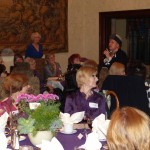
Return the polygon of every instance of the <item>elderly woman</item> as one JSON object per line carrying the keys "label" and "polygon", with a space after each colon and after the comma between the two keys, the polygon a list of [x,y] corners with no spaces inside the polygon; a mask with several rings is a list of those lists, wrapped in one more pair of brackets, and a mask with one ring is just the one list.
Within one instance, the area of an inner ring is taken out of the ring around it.
{"label": "elderly woman", "polygon": [[102,113],[105,114],[106,111],[105,106],[105,101],[103,97],[92,89],[96,87],[96,81],[97,83],[98,79],[96,75],[97,73],[97,69],[93,67],[87,66],[82,66],[84,67],[80,67],[80,68],[77,72],[76,78],[79,89],[70,95],[66,97],[65,110],[63,110],[67,113],[72,114],[76,112],[86,111],[85,112],[85,117],[93,119],[98,116]]}
{"label": "elderly woman", "polygon": [[118,109],[112,114],[111,121],[108,128],[107,135],[107,139],[108,149],[111,150],[149,150],[150,146],[150,118],[143,112],[135,108],[129,107],[122,107],[124,108]]}
{"label": "elderly woman", "polygon": [[36,62],[34,58],[29,58],[28,56],[25,60],[25,62],[27,62],[30,66],[30,70],[32,71],[33,75],[33,76],[38,78],[40,83],[40,93],[42,93],[46,90],[45,85],[43,81],[41,76],[40,75],[38,71],[37,73],[36,66]]}
{"label": "elderly woman", "polygon": [[35,33],[32,33],[31,37],[32,43],[28,45],[28,46],[25,52],[25,57],[37,58],[41,58],[43,55],[43,48],[41,44],[40,45],[41,35],[37,32],[33,32]]}
{"label": "elderly woman", "polygon": [[[19,94],[26,93],[27,93],[30,87],[28,84],[28,79],[26,75],[17,73],[16,74],[14,73],[15,74],[10,74],[10,75],[6,77],[3,83],[3,86],[5,90],[8,95],[11,95],[11,99],[10,97],[8,97],[2,101],[0,101],[0,108],[2,113],[2,110],[7,111],[9,113],[11,112],[9,111],[16,112],[17,112],[16,100],[19,95]],[[12,106],[11,104],[12,101]]]}
{"label": "elderly woman", "polygon": [[55,54],[53,53],[49,53],[49,54],[45,56],[46,61],[47,63],[44,68],[44,72],[45,80],[50,77],[58,77],[62,74],[61,67],[59,63],[55,61]]}

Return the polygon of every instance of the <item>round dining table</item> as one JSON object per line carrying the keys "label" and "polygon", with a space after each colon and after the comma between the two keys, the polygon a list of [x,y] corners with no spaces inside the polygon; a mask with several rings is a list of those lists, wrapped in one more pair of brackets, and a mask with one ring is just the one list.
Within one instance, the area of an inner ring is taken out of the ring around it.
{"label": "round dining table", "polygon": [[[90,130],[87,129],[85,133],[85,130],[81,129],[77,129],[77,132],[76,132],[72,134],[66,134],[59,132],[57,132],[56,137],[58,140],[62,145],[64,149],[65,150],[74,150],[74,147],[78,147],[84,144],[86,140],[86,134],[90,133]],[[20,146],[27,145],[28,145],[32,146],[34,150],[39,150],[39,148],[33,145],[32,144],[29,139],[27,135],[21,135],[26,137],[25,140],[23,140],[19,142]],[[106,141],[101,141],[102,145],[102,148],[99,150],[105,150],[105,148],[103,147],[106,143]],[[79,133],[81,136],[81,133],[83,137],[81,139],[77,137],[79,137]],[[11,149],[10,145],[8,145],[8,149],[9,148]]]}

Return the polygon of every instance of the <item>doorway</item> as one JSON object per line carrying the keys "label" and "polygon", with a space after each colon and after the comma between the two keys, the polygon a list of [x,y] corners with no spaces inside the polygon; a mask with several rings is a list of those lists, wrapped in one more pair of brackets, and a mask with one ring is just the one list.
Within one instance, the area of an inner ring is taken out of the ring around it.
{"label": "doorway", "polygon": [[[139,19],[149,19],[150,17],[150,9],[145,9],[147,10],[139,10],[121,11],[107,12],[103,12],[99,13],[99,43],[100,63],[102,60],[103,52],[106,48],[108,44],[109,38],[110,34],[111,35],[113,28],[112,29],[112,24],[113,20],[123,19],[128,20]],[[132,51],[129,49],[133,49],[133,46],[132,48],[127,47],[127,54],[129,58],[140,59],[139,51]],[[150,65],[150,46],[146,47],[145,54],[144,54],[146,57],[146,65]],[[140,38],[139,41],[141,41]],[[136,43],[138,43],[137,41]],[[128,29],[128,26],[127,27]],[[128,45],[129,47],[129,44]]]}

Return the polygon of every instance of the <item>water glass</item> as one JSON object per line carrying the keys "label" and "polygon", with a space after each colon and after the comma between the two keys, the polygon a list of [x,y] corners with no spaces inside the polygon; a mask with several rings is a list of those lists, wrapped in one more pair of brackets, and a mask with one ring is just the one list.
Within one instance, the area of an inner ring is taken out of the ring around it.
{"label": "water glass", "polygon": [[64,132],[67,133],[72,133],[73,131],[73,123],[64,123]]}

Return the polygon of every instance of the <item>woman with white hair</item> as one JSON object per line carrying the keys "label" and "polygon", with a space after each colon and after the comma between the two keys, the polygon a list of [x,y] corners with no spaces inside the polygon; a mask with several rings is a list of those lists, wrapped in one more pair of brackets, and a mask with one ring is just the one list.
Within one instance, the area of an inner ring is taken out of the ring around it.
{"label": "woman with white hair", "polygon": [[101,113],[105,114],[106,110],[105,105],[105,100],[103,96],[93,90],[97,85],[96,84],[98,80],[97,75],[96,77],[97,71],[98,70],[94,67],[86,66],[82,66],[77,72],[76,76],[77,84],[78,84],[79,90],[77,90],[68,96],[67,95],[65,106],[65,113],[74,114],[72,113],[78,112],[85,111],[85,117],[88,118],[93,119],[100,115]]}
{"label": "woman with white hair", "polygon": [[25,57],[36,58],[41,58],[43,55],[43,48],[41,44],[40,45],[41,35],[37,32],[35,32],[31,34],[31,37],[32,43],[30,43],[27,47],[26,51],[25,52]]}

